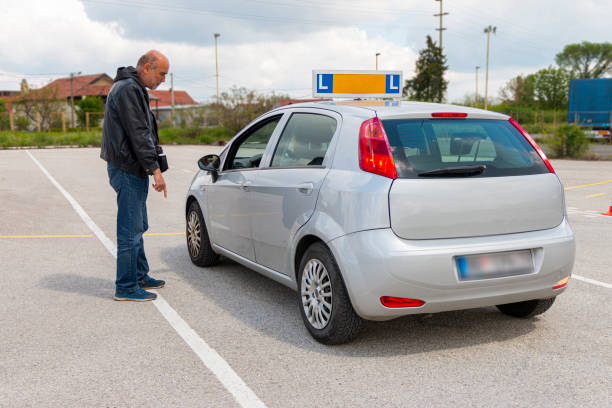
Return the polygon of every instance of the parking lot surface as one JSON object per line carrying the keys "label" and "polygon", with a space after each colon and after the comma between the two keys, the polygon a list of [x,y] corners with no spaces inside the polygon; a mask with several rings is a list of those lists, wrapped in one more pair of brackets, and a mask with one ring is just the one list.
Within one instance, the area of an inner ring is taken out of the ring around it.
{"label": "parking lot surface", "polygon": [[163,298],[162,303],[113,302],[115,261],[112,252],[115,239],[116,195],[108,183],[105,164],[99,157],[99,149],[53,149],[0,151],[0,261],[0,326],[3,330],[0,351],[0,406],[125,407],[156,406],[206,407],[264,406],[271,407],[471,406],[610,407],[612,384],[612,216],[603,215],[612,205],[612,162],[551,161],[566,188],[567,212],[577,240],[575,276],[549,312],[528,320],[515,319],[488,308],[407,317],[386,322],[369,322],[355,342],[340,346],[323,346],[309,337],[298,312],[298,294],[227,259],[213,268],[198,268],[190,262],[185,243],[184,198],[201,156],[221,150],[211,146],[166,146],[171,169],[164,175],[168,186],[168,199],[150,188],[148,209],[150,228],[144,239],[152,277],[166,280],[166,287],[157,291]]}

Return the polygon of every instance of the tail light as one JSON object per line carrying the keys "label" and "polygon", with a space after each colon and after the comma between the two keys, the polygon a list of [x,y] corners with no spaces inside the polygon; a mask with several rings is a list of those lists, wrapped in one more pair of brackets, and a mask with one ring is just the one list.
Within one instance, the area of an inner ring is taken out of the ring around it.
{"label": "tail light", "polygon": [[397,179],[397,174],[390,146],[384,129],[382,123],[378,117],[374,117],[362,123],[359,135],[359,164],[361,169],[365,171],[393,179]]}
{"label": "tail light", "polygon": [[381,302],[385,307],[392,308],[419,307],[425,304],[425,302],[421,300],[417,299],[410,299],[397,297],[387,296],[382,296],[380,299]]}
{"label": "tail light", "polygon": [[555,173],[555,171],[545,154],[535,141],[513,118],[510,118],[509,121],[525,138],[527,140],[540,156],[551,173]]}

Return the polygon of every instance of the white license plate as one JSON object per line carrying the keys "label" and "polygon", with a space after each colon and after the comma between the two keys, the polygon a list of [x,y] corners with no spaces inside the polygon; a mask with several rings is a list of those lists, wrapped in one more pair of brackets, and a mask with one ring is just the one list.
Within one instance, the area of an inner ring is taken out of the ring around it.
{"label": "white license plate", "polygon": [[458,277],[462,281],[467,281],[496,278],[513,276],[529,274],[534,272],[534,268],[531,250],[516,251],[458,256],[455,258],[456,262]]}

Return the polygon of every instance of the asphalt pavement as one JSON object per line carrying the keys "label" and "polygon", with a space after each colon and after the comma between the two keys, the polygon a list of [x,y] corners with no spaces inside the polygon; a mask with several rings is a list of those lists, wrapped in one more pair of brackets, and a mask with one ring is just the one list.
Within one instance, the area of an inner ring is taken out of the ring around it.
{"label": "asphalt pavement", "polygon": [[565,185],[568,216],[577,238],[575,277],[548,313],[523,321],[500,314],[494,307],[401,318],[386,322],[368,322],[358,338],[348,345],[323,346],[310,338],[300,318],[297,293],[227,259],[213,268],[198,268],[190,262],[185,242],[184,202],[186,191],[197,170],[197,158],[221,150],[212,146],[165,146],[171,168],[165,175],[168,186],[168,198],[150,188],[148,210],[150,229],[144,241],[152,276],[168,282],[159,292],[165,303],[113,302],[115,261],[111,251],[115,241],[115,194],[108,182],[105,163],[99,157],[99,149],[45,149],[0,151],[0,279],[0,407],[227,407],[250,406],[285,407],[449,407],[608,407],[612,405],[612,260],[609,249],[612,242],[612,216],[600,215],[612,206],[612,162],[555,160],[551,162]]}

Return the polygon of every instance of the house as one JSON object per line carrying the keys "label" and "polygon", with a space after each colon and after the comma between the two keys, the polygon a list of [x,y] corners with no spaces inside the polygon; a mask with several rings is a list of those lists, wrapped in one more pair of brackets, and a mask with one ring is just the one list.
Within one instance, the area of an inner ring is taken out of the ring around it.
{"label": "house", "polygon": [[[172,112],[172,92],[169,90],[149,90],[151,108],[160,122],[166,120],[170,119]],[[199,105],[186,91],[176,90],[174,92],[174,106],[175,120],[177,123],[181,121],[181,111],[192,109],[199,106]]]}
{"label": "house", "polygon": [[99,74],[85,75],[70,77],[60,78],[53,81],[44,87],[46,89],[51,89],[55,91],[58,98],[65,99],[70,102],[71,94],[75,100],[79,100],[89,96],[100,96],[105,103],[109,91],[113,84],[113,79],[104,72]]}

